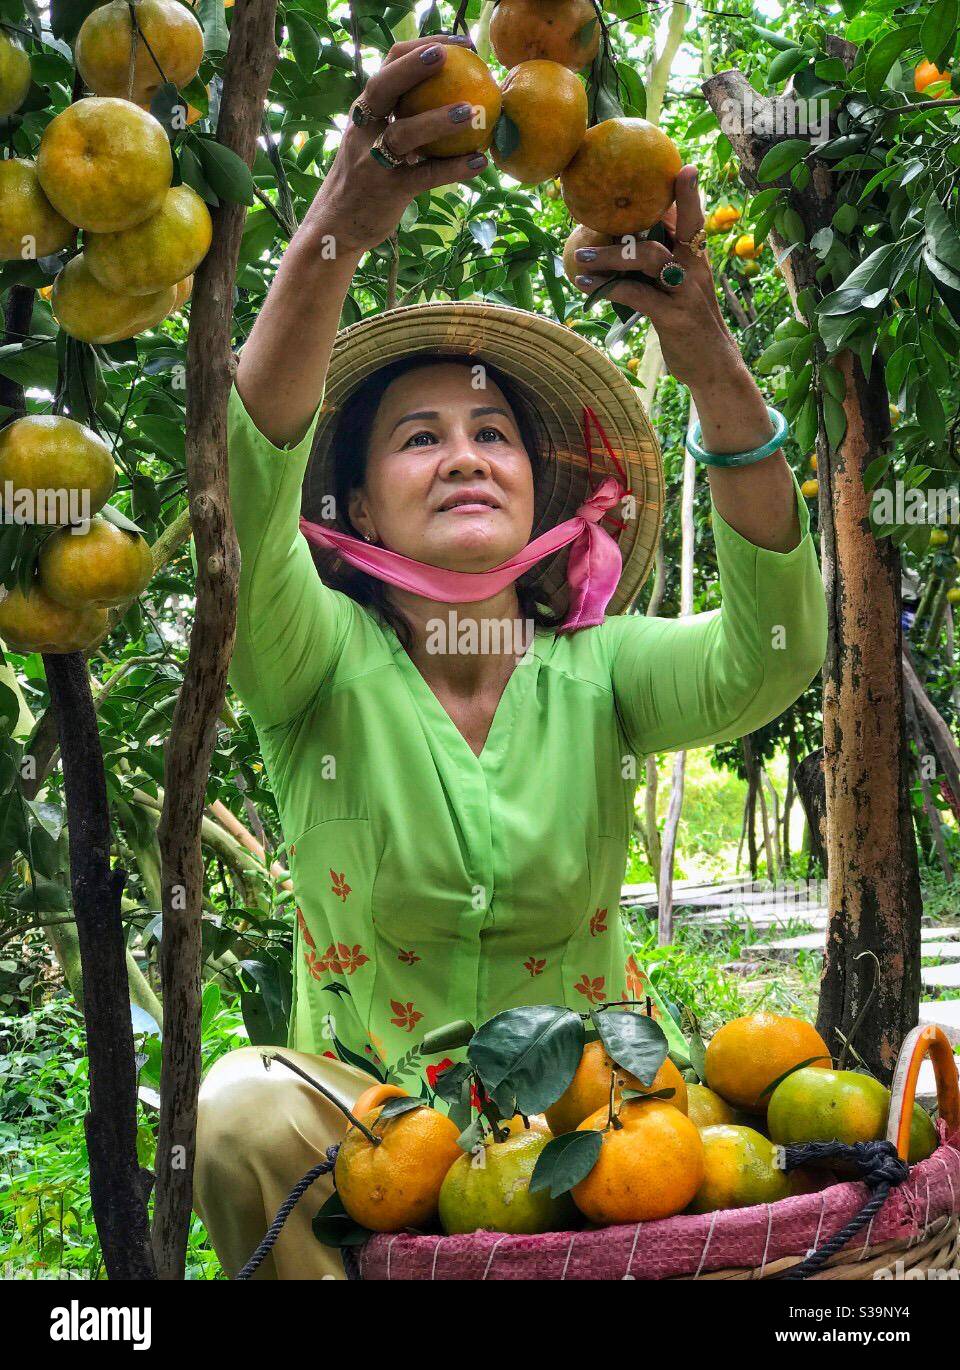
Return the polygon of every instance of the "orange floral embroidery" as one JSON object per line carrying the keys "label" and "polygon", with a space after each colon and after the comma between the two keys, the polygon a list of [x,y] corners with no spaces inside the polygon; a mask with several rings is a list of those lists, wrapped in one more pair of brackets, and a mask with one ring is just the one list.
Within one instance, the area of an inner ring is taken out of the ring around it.
{"label": "orange floral embroidery", "polygon": [[417,963],[421,958],[412,950],[401,950],[398,953],[398,959],[405,964],[412,965]]}
{"label": "orange floral embroidery", "polygon": [[524,967],[529,973],[531,977],[537,976],[543,972],[546,966],[546,960],[531,956],[523,963]]}
{"label": "orange floral embroidery", "polygon": [[590,1003],[597,1004],[605,1002],[605,977],[601,976],[591,979],[584,973],[574,987],[577,991],[585,996]]}
{"label": "orange floral embroidery", "polygon": [[591,936],[597,936],[607,931],[607,908],[598,908],[590,921],[590,930]]}
{"label": "orange floral embroidery", "polygon": [[339,970],[346,974],[351,975],[361,966],[369,961],[369,957],[362,953],[361,944],[355,944],[352,948],[346,944],[337,943],[337,958]]}
{"label": "orange floral embroidery", "polygon": [[627,959],[625,966],[627,997],[633,999],[643,999],[648,993],[647,981],[636,960],[635,956],[631,954]]}
{"label": "orange floral embroidery", "polygon": [[351,892],[351,888],[347,882],[343,872],[337,873],[330,867],[330,874],[332,881],[332,892],[339,898],[345,902],[347,897]]}
{"label": "orange floral embroidery", "polygon": [[392,1024],[409,1032],[413,1030],[416,1025],[424,1016],[421,1012],[415,1010],[412,1001],[405,1003],[391,998],[390,1004],[395,1016],[390,1019]]}

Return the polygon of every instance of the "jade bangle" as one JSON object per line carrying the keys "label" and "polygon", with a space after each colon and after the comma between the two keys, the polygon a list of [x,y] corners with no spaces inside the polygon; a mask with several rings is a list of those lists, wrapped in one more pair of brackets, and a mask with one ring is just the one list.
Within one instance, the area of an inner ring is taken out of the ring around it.
{"label": "jade bangle", "polygon": [[776,409],[768,407],[767,411],[774,425],[774,434],[765,444],[748,451],[733,453],[712,453],[705,450],[701,444],[702,432],[701,423],[696,423],[686,439],[686,450],[699,462],[708,466],[725,467],[741,467],[755,463],[771,455],[779,449],[790,432],[790,427],[784,416]]}

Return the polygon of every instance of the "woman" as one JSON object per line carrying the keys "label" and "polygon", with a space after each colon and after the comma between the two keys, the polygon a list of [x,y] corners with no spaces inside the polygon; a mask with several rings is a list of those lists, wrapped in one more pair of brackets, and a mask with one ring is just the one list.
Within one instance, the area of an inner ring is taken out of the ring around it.
{"label": "woman", "polygon": [[[652,319],[669,369],[689,387],[702,425],[700,456],[708,465],[724,609],[677,622],[628,614],[659,536],[663,482],[656,444],[624,373],[583,339],[551,322],[497,306],[444,304],[390,312],[335,336],[343,302],[362,253],[387,239],[418,192],[477,174],[487,159],[419,160],[416,151],[471,112],[460,106],[388,123],[399,97],[445,61],[445,39],[399,44],[367,86],[322,189],[287,252],[240,360],[230,414],[231,493],[243,560],[233,682],[255,720],[282,818],[298,905],[289,1057],[349,1105],[375,1076],[428,1092],[448,1060],[418,1055],[425,1032],[456,1018],[479,1023],[513,1004],[562,1001],[577,1009],[653,993],[627,948],[617,911],[642,755],[708,743],[754,730],[787,708],[818,672],[825,650],[825,603],[806,511],[763,401],[723,323],[705,255],[695,169],[686,166],[677,179],[673,255],[655,242],[582,253],[584,290],[611,271],[640,271],[664,284],[622,280],[609,293]],[[202,1087],[196,1201],[226,1270],[237,1272],[294,1183],[342,1133],[343,1117],[297,1076],[248,1047],[218,1061]],[[331,1189],[325,1179],[295,1211],[261,1274],[276,1278],[340,1276],[340,1261],[311,1237],[310,1220]],[[322,581],[298,525],[304,472],[305,531],[325,573]],[[667,1013],[660,1017],[675,1046],[682,1043]]]}

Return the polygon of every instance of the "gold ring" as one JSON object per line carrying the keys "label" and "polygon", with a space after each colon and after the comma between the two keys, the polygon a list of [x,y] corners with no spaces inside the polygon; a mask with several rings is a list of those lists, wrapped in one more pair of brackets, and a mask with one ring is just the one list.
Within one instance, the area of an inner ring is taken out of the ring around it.
{"label": "gold ring", "polygon": [[352,119],[355,125],[362,127],[373,122],[380,122],[382,117],[376,115],[362,95],[354,103],[350,111]]}
{"label": "gold ring", "polygon": [[701,228],[693,236],[690,240],[677,240],[678,245],[684,246],[696,257],[701,257],[705,255],[707,240],[707,235],[705,229]]}
{"label": "gold ring", "polygon": [[386,128],[378,136],[370,150],[371,156],[382,165],[392,170],[396,170],[405,165],[404,158],[399,158],[385,145],[384,140]]}

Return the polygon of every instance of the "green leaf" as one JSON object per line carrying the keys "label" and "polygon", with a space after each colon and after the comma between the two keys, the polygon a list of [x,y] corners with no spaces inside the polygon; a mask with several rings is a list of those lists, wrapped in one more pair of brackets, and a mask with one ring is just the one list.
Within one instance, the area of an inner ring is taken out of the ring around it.
{"label": "green leaf", "polygon": [[313,1234],[321,1244],[336,1248],[362,1246],[372,1234],[353,1220],[347,1212],[338,1193],[334,1191],[321,1207],[315,1216],[312,1223]]}
{"label": "green leaf", "polygon": [[506,1082],[514,1090],[518,1110],[528,1116],[542,1112],[562,1095],[572,1079],[581,1058],[585,1030],[579,1014],[561,1006],[533,1005],[506,1010],[495,1016],[480,1028],[471,1041],[468,1054],[486,1089],[492,1092]]}
{"label": "green leaf", "polygon": [[204,32],[204,49],[208,55],[218,55],[226,52],[229,40],[229,32],[226,21],[224,0],[197,0],[195,12]]}
{"label": "green leaf", "polygon": [[592,1016],[607,1053],[616,1064],[634,1075],[646,1086],[651,1085],[668,1054],[668,1044],[664,1032],[651,1017],[626,1010],[601,1010]]}
{"label": "green leaf", "polygon": [[50,18],[51,30],[54,36],[72,44],[84,20],[91,12],[102,4],[105,0],[50,0]]}
{"label": "green leaf", "polygon": [[433,1030],[424,1037],[420,1045],[420,1055],[431,1055],[458,1049],[468,1044],[475,1032],[473,1025],[465,1020],[457,1020]]}
{"label": "green leaf", "polygon": [[598,18],[594,17],[586,22],[576,32],[574,36],[574,42],[581,47],[586,47],[592,43],[599,22]]}
{"label": "green leaf", "polygon": [[846,432],[847,422],[844,407],[831,394],[825,393],[822,398],[825,430],[832,449],[838,448]]}
{"label": "green leaf", "polygon": [[925,433],[933,442],[942,442],[946,435],[946,421],[943,404],[934,386],[925,379],[921,379],[917,392],[916,409],[917,419]]}
{"label": "green leaf", "polygon": [[952,49],[956,33],[958,18],[958,0],[937,0],[927,12],[920,29],[920,42],[922,50],[929,61],[936,63],[944,57]]}
{"label": "green leaf", "polygon": [[132,534],[143,535],[143,529],[127,516],[110,504],[105,504],[98,513],[108,522],[117,528]]}
{"label": "green leaf", "polygon": [[414,1110],[425,1107],[423,1099],[412,1096],[408,1097],[393,1097],[387,1100],[382,1106],[376,1122],[376,1128],[385,1123]]}
{"label": "green leaf", "polygon": [[229,202],[252,205],[254,201],[254,183],[250,170],[238,155],[213,139],[197,137],[192,144],[199,158],[205,178],[218,197]]}
{"label": "green leaf", "polygon": [[916,34],[915,26],[908,25],[899,27],[887,33],[875,42],[868,53],[864,67],[864,82],[867,93],[874,104],[878,101],[886,79],[893,65],[914,39]]}
{"label": "green leaf", "polygon": [[768,86],[778,85],[796,72],[809,61],[809,56],[803,49],[792,47],[781,52],[771,63],[767,71],[766,77]]}
{"label": "green leaf", "polygon": [[757,172],[758,181],[768,184],[777,180],[784,176],[812,150],[810,142],[805,139],[788,139],[776,144],[763,158]]}
{"label": "green leaf", "polygon": [[794,424],[794,437],[802,452],[807,452],[812,450],[815,444],[819,427],[818,411],[815,398],[811,393],[806,399]]}
{"label": "green leaf", "polygon": [[688,1046],[691,1066],[701,1082],[705,1080],[705,1060],[706,1048],[699,1030],[695,1030],[690,1034]]}
{"label": "green leaf", "polygon": [[301,72],[308,78],[314,76],[318,68],[321,44],[320,36],[305,16],[294,10],[286,10],[285,24],[294,59]]}
{"label": "green leaf", "polygon": [[831,1057],[824,1055],[820,1055],[806,1059],[785,1071],[768,1084],[760,1093],[759,1098],[763,1099],[771,1095],[778,1086],[793,1073],[819,1062],[825,1061],[831,1065]]}
{"label": "green leaf", "polygon": [[793,40],[759,25],[753,24],[752,26],[755,32],[762,41],[781,52],[790,52],[799,51]]}
{"label": "green leaf", "polygon": [[924,213],[924,237],[925,247],[932,256],[949,267],[954,275],[960,276],[960,238],[950,219],[935,196],[931,196],[927,202]]}
{"label": "green leaf", "polygon": [[603,1136],[601,1132],[592,1130],[576,1130],[551,1140],[540,1154],[532,1174],[529,1186],[530,1193],[548,1190],[551,1198],[555,1198],[567,1192],[586,1177],[594,1167],[601,1153]]}
{"label": "green leaf", "polygon": [[494,128],[493,142],[496,149],[502,158],[506,159],[512,156],[519,146],[521,139],[519,127],[509,114],[503,111]]}

